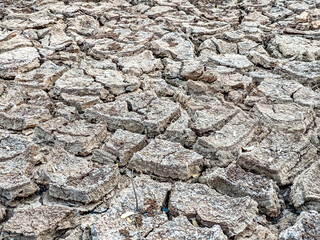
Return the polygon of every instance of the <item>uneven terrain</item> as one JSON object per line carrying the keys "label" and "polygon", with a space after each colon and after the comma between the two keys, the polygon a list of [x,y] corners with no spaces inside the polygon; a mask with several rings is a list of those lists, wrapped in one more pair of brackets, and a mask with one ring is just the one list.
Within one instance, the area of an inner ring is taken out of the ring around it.
{"label": "uneven terrain", "polygon": [[1,0],[0,8],[0,239],[33,240],[65,239],[70,240],[185,240],[228,240],[320,240],[320,234],[320,38],[320,0],[111,0],[107,1],[49,0]]}

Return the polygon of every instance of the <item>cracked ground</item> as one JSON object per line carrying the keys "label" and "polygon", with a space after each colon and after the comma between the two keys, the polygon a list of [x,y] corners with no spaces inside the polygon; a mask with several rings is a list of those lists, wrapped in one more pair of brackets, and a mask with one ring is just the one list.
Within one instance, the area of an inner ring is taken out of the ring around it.
{"label": "cracked ground", "polygon": [[320,232],[320,0],[111,0],[107,1],[79,0],[1,0],[0,8],[0,240],[33,240],[142,240],[320,240]]}

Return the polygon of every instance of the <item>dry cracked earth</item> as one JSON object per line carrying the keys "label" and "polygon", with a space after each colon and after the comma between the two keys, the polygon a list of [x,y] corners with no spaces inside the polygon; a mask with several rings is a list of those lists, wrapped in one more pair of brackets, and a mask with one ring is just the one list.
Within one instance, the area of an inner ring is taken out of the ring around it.
{"label": "dry cracked earth", "polygon": [[35,240],[59,239],[76,240],[195,240],[277,240],[320,240],[320,234],[320,90],[320,0],[127,0],[91,1],[59,0],[1,0],[0,8],[0,239]]}

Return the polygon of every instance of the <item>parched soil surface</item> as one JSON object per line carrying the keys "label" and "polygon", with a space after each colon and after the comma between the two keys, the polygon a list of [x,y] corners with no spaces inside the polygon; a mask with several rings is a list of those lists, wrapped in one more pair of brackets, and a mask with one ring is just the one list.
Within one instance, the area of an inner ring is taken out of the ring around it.
{"label": "parched soil surface", "polygon": [[0,239],[31,240],[65,239],[70,240],[259,240],[320,240],[320,90],[320,0],[111,0],[107,1],[49,0],[0,0]]}

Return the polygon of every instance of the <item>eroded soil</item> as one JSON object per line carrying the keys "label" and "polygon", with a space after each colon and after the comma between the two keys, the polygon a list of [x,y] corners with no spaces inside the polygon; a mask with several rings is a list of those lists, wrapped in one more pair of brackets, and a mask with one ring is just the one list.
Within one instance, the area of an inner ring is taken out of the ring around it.
{"label": "eroded soil", "polygon": [[107,1],[47,0],[0,0],[0,239],[137,240],[143,239],[156,240],[210,239],[223,240],[273,240],[320,239],[320,160],[319,156],[320,122],[320,0],[111,0]]}

